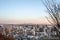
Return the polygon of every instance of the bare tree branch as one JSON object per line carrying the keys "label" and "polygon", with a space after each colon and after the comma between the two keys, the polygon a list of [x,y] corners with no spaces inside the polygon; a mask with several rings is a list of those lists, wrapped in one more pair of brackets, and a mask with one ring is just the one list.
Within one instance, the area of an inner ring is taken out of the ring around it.
{"label": "bare tree branch", "polygon": [[[44,5],[46,8],[49,16],[52,20],[53,21],[49,20],[47,17],[48,22],[52,24],[52,22],[55,24],[55,28],[59,31],[56,31],[57,35],[60,31],[59,32],[60,27],[59,29],[60,25],[60,4],[59,4],[55,2],[53,1],[55,0],[41,0]],[[59,34],[59,36],[60,36],[60,35]]]}

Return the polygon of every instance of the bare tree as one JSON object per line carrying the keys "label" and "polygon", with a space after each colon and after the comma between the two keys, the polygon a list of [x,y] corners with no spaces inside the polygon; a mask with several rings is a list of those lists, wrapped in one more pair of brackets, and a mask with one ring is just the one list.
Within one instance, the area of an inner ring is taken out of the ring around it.
{"label": "bare tree", "polygon": [[[60,4],[56,2],[54,1],[56,0],[42,0],[42,2],[46,8],[49,16],[51,19],[50,21],[48,17],[47,19],[51,24],[55,24],[55,26],[54,26],[56,30],[57,36],[60,37]],[[52,20],[52,21],[51,22],[51,20]]]}

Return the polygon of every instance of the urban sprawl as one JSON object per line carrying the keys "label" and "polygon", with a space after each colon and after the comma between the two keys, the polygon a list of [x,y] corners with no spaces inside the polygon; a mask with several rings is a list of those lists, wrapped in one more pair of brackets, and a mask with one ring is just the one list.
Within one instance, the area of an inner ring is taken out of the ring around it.
{"label": "urban sprawl", "polygon": [[[56,35],[56,32],[54,30],[54,25],[44,25],[32,24],[1,24],[0,27],[0,33],[3,35],[11,36],[12,37],[16,40],[22,40],[20,39],[25,40],[38,40],[42,38],[54,38],[54,37],[58,38],[54,35]],[[52,29],[53,29],[53,30],[52,31]]]}

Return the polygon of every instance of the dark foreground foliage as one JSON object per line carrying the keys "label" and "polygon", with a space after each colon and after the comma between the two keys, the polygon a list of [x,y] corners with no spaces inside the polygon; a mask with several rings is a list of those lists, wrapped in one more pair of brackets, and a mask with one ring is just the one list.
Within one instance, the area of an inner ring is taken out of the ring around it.
{"label": "dark foreground foliage", "polygon": [[4,35],[0,34],[0,40],[14,40],[12,37],[8,37]]}

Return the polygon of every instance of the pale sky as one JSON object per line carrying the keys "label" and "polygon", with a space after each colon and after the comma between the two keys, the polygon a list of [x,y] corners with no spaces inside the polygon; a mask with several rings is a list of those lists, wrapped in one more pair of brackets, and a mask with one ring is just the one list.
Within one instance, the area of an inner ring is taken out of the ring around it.
{"label": "pale sky", "polygon": [[42,3],[41,0],[0,0],[0,23],[5,23],[3,24],[8,23],[13,23],[11,24],[15,23],[13,24],[19,23],[17,24],[22,23],[32,23],[41,24],[41,23],[45,24],[47,22],[48,23],[44,17],[47,16],[46,11],[45,13],[46,9]]}

